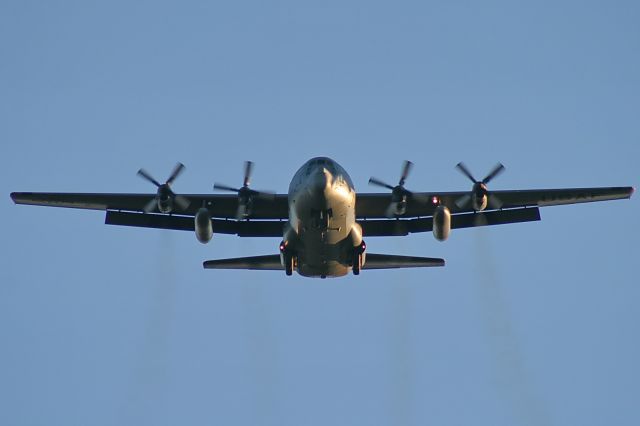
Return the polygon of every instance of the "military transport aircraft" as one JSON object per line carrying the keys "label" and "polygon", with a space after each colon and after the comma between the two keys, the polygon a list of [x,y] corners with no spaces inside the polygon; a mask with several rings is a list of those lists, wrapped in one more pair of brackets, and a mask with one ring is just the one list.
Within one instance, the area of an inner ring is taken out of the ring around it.
{"label": "military transport aircraft", "polygon": [[414,267],[444,266],[444,259],[368,253],[363,238],[371,236],[402,236],[414,233],[432,231],[436,240],[445,241],[451,229],[541,220],[538,207],[629,198],[635,189],[628,187],[489,191],[487,184],[505,169],[500,163],[483,179],[478,182],[462,162],[456,167],[473,182],[472,190],[460,192],[415,192],[407,190],[404,185],[412,166],[411,162],[405,161],[398,184],[391,185],[374,178],[369,179],[370,184],[387,188],[391,193],[356,193],[354,185],[346,171],[335,161],[326,157],[315,157],[306,162],[294,175],[287,194],[274,194],[250,189],[252,162],[246,162],[243,185],[239,188],[215,183],[214,189],[234,192],[236,194],[176,194],[171,186],[185,167],[179,162],[168,179],[162,184],[142,169],[137,173],[157,187],[157,194],[99,193],[51,193],[15,192],[10,195],[15,203],[22,204],[101,210],[106,211],[105,224],[193,231],[200,242],[209,243],[214,233],[233,234],[243,237],[280,237],[279,254],[204,261],[204,269],[223,269],[280,270],[291,276],[294,270],[304,277],[341,277],[351,271],[357,276],[362,270]]}

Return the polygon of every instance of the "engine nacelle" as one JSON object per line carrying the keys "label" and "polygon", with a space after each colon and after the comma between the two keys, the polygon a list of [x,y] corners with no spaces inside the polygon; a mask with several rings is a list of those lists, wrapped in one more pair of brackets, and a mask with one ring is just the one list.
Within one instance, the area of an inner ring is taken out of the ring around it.
{"label": "engine nacelle", "polygon": [[402,200],[395,202],[391,202],[389,207],[387,211],[387,216],[390,217],[397,216],[401,216],[405,214],[406,212],[406,207],[407,205],[406,200]]}
{"label": "engine nacelle", "polygon": [[208,208],[201,207],[197,212],[194,219],[195,225],[195,231],[196,237],[198,241],[204,244],[208,243],[212,239],[213,233],[211,217]]}
{"label": "engine nacelle", "polygon": [[158,211],[162,213],[171,213],[173,210],[173,200],[172,193],[168,185],[165,184],[158,187],[157,196],[156,195]]}
{"label": "engine nacelle", "polygon": [[433,234],[435,238],[439,241],[445,241],[449,236],[451,228],[451,215],[449,209],[445,206],[439,205],[436,209],[433,216]]}
{"label": "engine nacelle", "polygon": [[479,182],[475,183],[472,189],[471,200],[472,198],[472,206],[475,211],[481,211],[485,210],[488,204],[487,188],[485,183]]}

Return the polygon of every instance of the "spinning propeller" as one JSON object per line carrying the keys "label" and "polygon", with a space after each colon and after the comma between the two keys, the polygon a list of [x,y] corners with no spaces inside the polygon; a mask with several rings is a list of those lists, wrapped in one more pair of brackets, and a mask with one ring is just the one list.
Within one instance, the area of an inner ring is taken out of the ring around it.
{"label": "spinning propeller", "polygon": [[369,178],[369,184],[386,188],[392,191],[391,203],[388,208],[386,213],[387,217],[393,217],[403,215],[406,211],[406,205],[407,199],[413,196],[413,193],[405,188],[404,185],[411,169],[414,164],[406,159],[404,162],[400,179],[397,185],[393,186],[373,177]]}
{"label": "spinning propeller", "polygon": [[254,197],[271,199],[274,198],[274,194],[269,192],[261,191],[257,191],[249,188],[251,175],[253,168],[253,162],[247,160],[245,164],[243,184],[241,188],[235,188],[224,184],[216,183],[213,185],[215,190],[234,192],[238,194],[238,208],[236,218],[239,220],[246,218],[250,216]]}
{"label": "spinning propeller", "polygon": [[173,209],[173,203],[177,204],[182,210],[186,210],[191,202],[188,199],[182,196],[175,194],[170,187],[175,180],[183,171],[186,167],[181,163],[177,163],[169,177],[164,184],[161,184],[146,171],[144,169],[140,169],[137,174],[157,187],[157,195],[145,205],[144,210],[145,213],[150,213],[156,208],[163,213],[170,213]]}
{"label": "spinning propeller", "polygon": [[456,165],[456,168],[473,182],[473,186],[471,192],[464,195],[455,201],[455,204],[461,209],[466,207],[470,204],[473,209],[477,211],[483,211],[488,205],[492,208],[497,209],[502,206],[502,202],[494,195],[489,193],[487,186],[488,183],[505,170],[505,167],[499,162],[484,179],[480,181],[476,180],[464,163],[461,162]]}

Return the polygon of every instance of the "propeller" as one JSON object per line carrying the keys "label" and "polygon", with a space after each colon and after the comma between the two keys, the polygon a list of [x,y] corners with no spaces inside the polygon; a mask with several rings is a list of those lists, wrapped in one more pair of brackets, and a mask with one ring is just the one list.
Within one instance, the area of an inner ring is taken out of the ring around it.
{"label": "propeller", "polygon": [[182,196],[176,194],[172,191],[171,186],[177,177],[184,171],[185,167],[183,164],[178,162],[174,168],[171,174],[164,184],[160,183],[154,178],[144,169],[140,169],[137,173],[139,176],[155,185],[157,188],[157,195],[145,205],[144,210],[145,213],[150,213],[156,208],[163,213],[169,213],[172,211],[174,202],[183,210],[187,209],[190,203],[188,199]]}
{"label": "propeller", "polygon": [[397,185],[393,186],[378,179],[373,177],[369,178],[369,184],[371,185],[383,187],[392,191],[392,202],[387,210],[386,217],[392,217],[404,214],[406,210],[406,204],[407,198],[411,197],[413,193],[405,188],[404,185],[412,167],[413,163],[405,159],[402,169],[401,176]]}
{"label": "propeller", "polygon": [[236,218],[239,220],[246,218],[251,214],[251,209],[254,197],[271,199],[274,198],[274,194],[266,191],[257,191],[249,188],[253,166],[253,162],[249,161],[245,161],[243,184],[242,187],[238,188],[233,187],[223,184],[215,183],[213,189],[216,190],[234,192],[238,194],[238,208]]}
{"label": "propeller", "polygon": [[488,204],[493,208],[499,208],[502,206],[502,202],[494,195],[489,193],[487,186],[488,183],[505,170],[505,167],[500,163],[496,164],[496,165],[485,178],[480,181],[476,180],[464,163],[460,162],[456,166],[457,169],[473,182],[473,186],[471,192],[457,199],[455,203],[459,208],[464,208],[471,202],[474,210],[484,210]]}

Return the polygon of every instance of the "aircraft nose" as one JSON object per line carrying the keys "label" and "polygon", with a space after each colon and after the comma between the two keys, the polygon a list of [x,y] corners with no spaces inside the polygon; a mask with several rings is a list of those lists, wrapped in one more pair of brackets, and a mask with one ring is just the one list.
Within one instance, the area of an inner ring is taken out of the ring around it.
{"label": "aircraft nose", "polygon": [[314,192],[324,192],[327,188],[331,186],[332,180],[332,176],[330,172],[325,168],[318,168],[312,175],[311,187]]}

